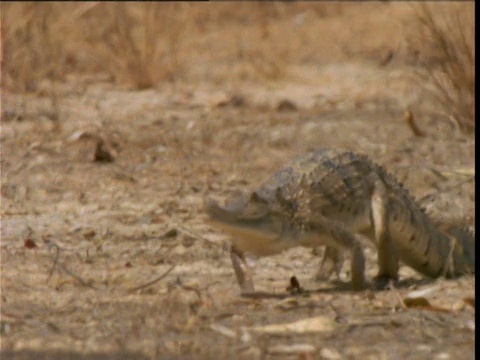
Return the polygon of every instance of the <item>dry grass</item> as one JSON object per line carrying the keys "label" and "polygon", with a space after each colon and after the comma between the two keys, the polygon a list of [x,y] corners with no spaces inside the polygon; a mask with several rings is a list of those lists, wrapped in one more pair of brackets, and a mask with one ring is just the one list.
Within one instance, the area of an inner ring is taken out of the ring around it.
{"label": "dry grass", "polygon": [[66,73],[108,73],[118,84],[128,84],[136,89],[145,89],[165,81],[171,81],[188,78],[191,66],[205,61],[207,74],[217,65],[227,65],[227,71],[241,78],[278,79],[285,75],[287,66],[297,54],[306,30],[298,31],[292,17],[308,13],[313,19],[339,15],[343,10],[343,5],[266,3],[215,4],[171,3],[13,3],[2,3],[2,68],[3,72],[2,85],[14,91],[37,91],[39,83],[44,79],[54,80],[63,78]]}
{"label": "dry grass", "polygon": [[146,3],[136,4],[128,3],[104,4],[98,3],[89,8],[82,16],[85,32],[84,34],[88,50],[96,60],[98,64],[104,64],[102,68],[122,83],[128,83],[139,89],[148,88],[165,79],[173,80],[184,72],[184,56],[182,52],[186,33],[191,23],[188,4],[176,4]]}
{"label": "dry grass", "polygon": [[[324,18],[338,16],[359,4],[235,3],[198,4],[188,3],[6,3],[2,3],[2,85],[5,89],[19,91],[37,91],[43,79],[62,80],[67,73],[106,73],[119,84],[127,84],[136,89],[145,89],[167,81],[201,79],[213,79],[221,84],[235,79],[260,81],[282,79],[289,73],[290,65],[305,62],[320,64],[325,49],[334,52],[336,47],[326,39],[318,40],[319,28]],[[425,62],[418,78],[433,95],[440,108],[466,131],[474,130],[474,82],[473,3],[458,5],[445,4],[447,11],[441,12],[442,5],[419,5],[415,18],[420,27],[411,27],[415,34],[418,47],[434,53],[435,62]]]}
{"label": "dry grass", "polygon": [[179,48],[188,23],[187,4],[161,4],[157,3],[127,4],[76,3],[70,4],[2,3],[3,44],[4,84],[9,88],[19,91],[35,91],[40,81],[45,78],[54,80],[67,71],[79,72],[84,71],[105,71],[119,82],[132,84],[136,88],[147,88],[166,78],[173,78],[182,71],[182,61],[179,55]]}
{"label": "dry grass", "polygon": [[416,41],[424,50],[432,55],[430,61],[422,62],[422,71],[418,71],[418,80],[431,94],[439,107],[461,129],[466,132],[473,132],[475,128],[475,52],[474,29],[474,2],[459,4],[446,4],[442,5],[420,4],[416,9],[415,15],[419,30]]}
{"label": "dry grass", "polygon": [[63,42],[67,28],[61,14],[70,6],[65,4],[59,6],[52,3],[1,3],[2,42],[2,85],[18,91],[35,91],[39,82],[45,78],[53,80],[57,79],[65,69],[67,62],[67,56]]}

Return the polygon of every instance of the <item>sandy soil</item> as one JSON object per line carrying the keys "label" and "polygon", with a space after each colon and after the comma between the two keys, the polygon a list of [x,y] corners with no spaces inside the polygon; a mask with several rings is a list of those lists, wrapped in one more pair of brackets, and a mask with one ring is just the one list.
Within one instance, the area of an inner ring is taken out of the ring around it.
{"label": "sandy soil", "polygon": [[[284,21],[315,23],[326,31],[319,35],[323,47],[333,46],[322,59],[307,58],[289,67],[286,75],[276,80],[251,79],[249,70],[228,59],[207,70],[201,60],[191,71],[191,79],[143,91],[126,90],[99,76],[70,76],[55,88],[60,93],[58,114],[52,114],[51,84],[46,84],[43,93],[33,95],[2,93],[1,334],[2,359],[195,359],[206,358],[285,359],[474,359],[475,329],[474,276],[451,280],[429,280],[402,266],[400,283],[392,290],[352,292],[349,283],[348,266],[344,266],[341,282],[314,280],[320,258],[310,250],[299,248],[254,262],[256,285],[266,295],[255,299],[240,297],[225,245],[229,238],[210,225],[203,210],[203,198],[208,195],[221,197],[239,189],[252,189],[296,154],[318,147],[340,147],[366,153],[398,177],[432,214],[474,223],[474,138],[456,131],[449,119],[433,112],[434,106],[410,79],[413,64],[408,54],[396,46],[392,61],[387,59],[394,44],[402,44],[398,24],[409,16],[403,4],[376,4],[375,12],[359,8],[317,21],[312,14],[286,16]],[[426,136],[415,136],[403,117],[409,107]],[[291,275],[295,275],[307,292],[293,297],[286,290]],[[115,162],[94,161],[97,147],[101,140]],[[367,274],[370,279],[376,274],[375,252],[369,249]],[[414,290],[427,290],[422,300],[412,304],[404,299]],[[308,326],[267,328],[263,325],[286,324],[309,319]],[[369,39],[359,52],[359,34]],[[219,40],[213,35],[198,47]]]}

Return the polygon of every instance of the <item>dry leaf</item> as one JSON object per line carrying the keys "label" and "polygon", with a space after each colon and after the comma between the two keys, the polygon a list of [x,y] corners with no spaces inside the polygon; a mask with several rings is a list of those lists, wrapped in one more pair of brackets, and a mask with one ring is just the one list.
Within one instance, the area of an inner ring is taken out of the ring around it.
{"label": "dry leaf", "polygon": [[246,100],[244,96],[239,94],[235,94],[228,96],[226,94],[223,94],[219,95],[211,101],[211,107],[216,107],[221,108],[229,106],[236,107],[238,108],[246,105]]}
{"label": "dry leaf", "polygon": [[403,299],[403,301],[406,307],[431,307],[431,305],[429,301],[425,298],[424,297],[420,297],[410,298],[407,297]]}
{"label": "dry leaf", "polygon": [[298,109],[296,105],[293,101],[286,99],[284,99],[280,101],[277,106],[277,111],[295,111]]}
{"label": "dry leaf", "polygon": [[74,142],[83,139],[97,139],[100,137],[99,136],[89,131],[85,130],[78,130],[74,132],[68,139],[69,142]]}
{"label": "dry leaf", "polygon": [[171,228],[164,233],[159,236],[160,239],[167,238],[176,237],[178,234],[178,230],[175,228]]}
{"label": "dry leaf", "polygon": [[465,302],[462,300],[458,300],[451,306],[451,310],[455,312],[461,311],[465,306]]}
{"label": "dry leaf", "polygon": [[404,299],[403,297],[403,303],[406,307],[411,308],[411,307],[422,308],[426,310],[429,310],[445,312],[451,312],[451,309],[448,309],[432,305],[426,297],[434,292],[439,290],[441,288],[438,286],[435,286],[428,288],[410,292]]}
{"label": "dry leaf", "polygon": [[24,241],[24,247],[28,249],[38,248],[36,247],[38,247],[34,241],[28,238]]}
{"label": "dry leaf", "polygon": [[431,287],[419,290],[413,291],[407,294],[404,300],[406,299],[410,299],[421,298],[425,297],[428,295],[432,294],[434,292],[439,290],[441,288],[437,285]]}
{"label": "dry leaf", "polygon": [[237,336],[237,332],[224,326],[219,324],[210,324],[210,329],[223,335],[230,338],[236,338]]}
{"label": "dry leaf", "polygon": [[463,300],[465,303],[473,307],[474,309],[475,307],[475,298],[473,297],[465,297]]}
{"label": "dry leaf", "polygon": [[95,230],[93,229],[88,229],[83,233],[83,237],[88,240],[92,239],[96,234]]}
{"label": "dry leaf", "polygon": [[94,156],[94,161],[97,162],[101,162],[105,163],[109,162],[113,162],[115,159],[111,149],[110,149],[102,139],[101,139],[97,141],[97,143]]}
{"label": "dry leaf", "polygon": [[342,356],[337,350],[328,348],[322,348],[320,352],[320,355],[322,359],[330,360],[334,360],[341,359],[342,357]]}
{"label": "dry leaf", "polygon": [[264,333],[274,335],[279,335],[300,334],[321,332],[330,331],[334,330],[335,324],[333,320],[329,318],[322,316],[319,316],[311,318],[303,319],[295,322],[282,324],[274,324],[262,326],[258,326],[247,328],[254,332],[260,333]]}
{"label": "dry leaf", "polygon": [[298,299],[294,297],[290,297],[283,299],[276,304],[275,307],[277,307],[283,310],[287,310],[291,309],[296,308],[299,306]]}
{"label": "dry leaf", "polygon": [[297,354],[312,353],[316,351],[316,349],[313,345],[309,344],[292,344],[290,345],[279,345],[268,348],[268,353],[273,354]]}

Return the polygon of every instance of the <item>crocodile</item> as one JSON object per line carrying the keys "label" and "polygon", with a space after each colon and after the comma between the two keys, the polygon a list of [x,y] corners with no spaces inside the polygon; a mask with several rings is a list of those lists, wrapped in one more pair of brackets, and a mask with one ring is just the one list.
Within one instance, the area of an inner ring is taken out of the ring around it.
{"label": "crocodile", "polygon": [[364,238],[370,239],[377,250],[378,273],[376,280],[398,279],[399,260],[426,276],[434,278],[442,276],[449,278],[475,273],[475,247],[474,230],[454,223],[442,224],[431,218],[396,178],[364,154],[338,149],[318,149],[298,156],[253,191],[236,193],[222,205],[211,197],[205,198],[205,207],[210,220],[232,236],[230,256],[237,280],[243,293],[250,293],[255,291],[252,275],[244,257],[246,252],[259,256],[269,256],[297,246],[312,247],[327,246],[320,267],[320,274],[324,271],[325,275],[338,274],[342,266],[344,251],[351,252],[351,279],[353,288],[358,291],[366,287],[365,271]]}

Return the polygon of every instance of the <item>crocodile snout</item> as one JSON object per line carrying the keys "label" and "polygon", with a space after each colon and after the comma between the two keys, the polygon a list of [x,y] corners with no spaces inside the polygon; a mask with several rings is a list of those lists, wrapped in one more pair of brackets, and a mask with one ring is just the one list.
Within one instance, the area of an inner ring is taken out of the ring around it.
{"label": "crocodile snout", "polygon": [[223,222],[227,223],[235,221],[239,215],[241,215],[246,206],[245,202],[240,199],[229,203],[224,206],[221,206],[218,201],[210,197],[205,199],[204,204],[207,213],[212,220]]}

